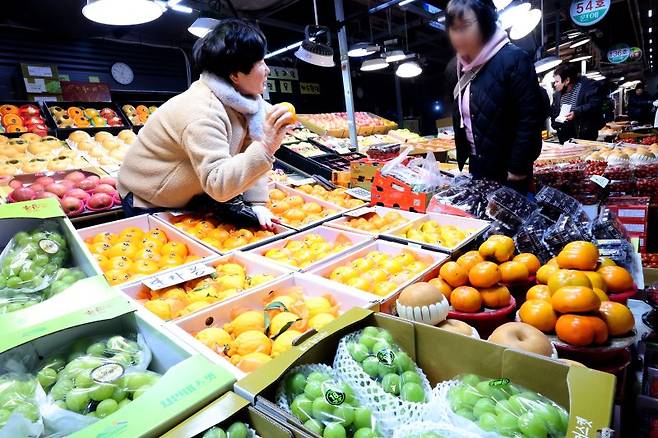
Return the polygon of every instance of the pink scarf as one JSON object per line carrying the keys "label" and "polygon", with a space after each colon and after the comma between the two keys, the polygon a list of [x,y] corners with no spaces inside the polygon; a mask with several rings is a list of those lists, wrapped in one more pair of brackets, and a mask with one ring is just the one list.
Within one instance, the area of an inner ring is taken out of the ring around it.
{"label": "pink scarf", "polygon": [[[485,45],[475,59],[469,63],[457,54],[457,72],[458,82],[461,77],[462,73],[471,71],[484,65],[498,53],[504,46],[510,42],[507,33],[502,29],[499,26],[492,37]],[[465,128],[466,136],[471,146],[471,151],[473,155],[476,153],[472,129],[472,125],[470,109],[470,100],[469,96],[470,90],[470,81],[463,90],[459,89],[458,106],[460,114],[460,127]]]}

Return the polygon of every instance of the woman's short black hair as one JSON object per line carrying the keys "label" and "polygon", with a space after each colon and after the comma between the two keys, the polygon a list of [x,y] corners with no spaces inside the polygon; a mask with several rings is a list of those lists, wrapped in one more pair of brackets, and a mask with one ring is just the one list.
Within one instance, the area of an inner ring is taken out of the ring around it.
{"label": "woman's short black hair", "polygon": [[193,57],[196,67],[202,71],[207,71],[227,80],[229,80],[230,75],[239,72],[246,74],[250,72],[254,64],[264,59],[267,49],[267,42],[263,33],[254,25],[239,19],[224,19],[219,22],[215,28],[195,44],[193,50]]}
{"label": "woman's short black hair", "polygon": [[447,6],[446,13],[446,23],[448,28],[452,27],[455,23],[455,19],[463,19],[464,14],[471,10],[474,14],[478,22],[480,30],[482,34],[484,42],[488,42],[495,33],[497,26],[498,14],[495,6],[492,0],[450,0]]}
{"label": "woman's short black hair", "polygon": [[578,78],[578,69],[574,63],[563,63],[557,67],[554,73],[554,76],[560,76],[561,80],[564,81],[568,78],[571,79],[571,84],[575,83]]}

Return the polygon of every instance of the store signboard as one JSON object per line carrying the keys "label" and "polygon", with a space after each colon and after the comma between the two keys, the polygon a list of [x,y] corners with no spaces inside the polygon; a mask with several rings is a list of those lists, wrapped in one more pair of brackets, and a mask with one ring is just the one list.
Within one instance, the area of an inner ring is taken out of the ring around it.
{"label": "store signboard", "polygon": [[570,15],[573,22],[579,26],[591,26],[597,23],[603,19],[609,11],[611,4],[611,0],[572,0],[570,8]]}
{"label": "store signboard", "polygon": [[309,95],[319,95],[320,93],[320,84],[316,83],[300,82],[300,93],[304,95],[304,94]]}
{"label": "store signboard", "polygon": [[630,59],[635,60],[637,60],[641,58],[642,54],[642,50],[638,47],[631,47],[630,50]]}
{"label": "store signboard", "polygon": [[273,93],[277,92],[276,81],[271,79],[268,79],[267,82],[267,90],[269,93]]}
{"label": "store signboard", "polygon": [[269,77],[274,79],[295,80],[299,80],[298,72],[296,68],[289,68],[271,66],[270,71]]}
{"label": "store signboard", "polygon": [[614,64],[619,64],[624,62],[629,59],[631,53],[631,49],[628,45],[624,43],[620,43],[615,45],[611,47],[607,53],[607,57],[608,61]]}
{"label": "store signboard", "polygon": [[280,92],[283,93],[290,94],[293,92],[292,87],[292,82],[290,81],[286,81],[283,80],[279,81]]}

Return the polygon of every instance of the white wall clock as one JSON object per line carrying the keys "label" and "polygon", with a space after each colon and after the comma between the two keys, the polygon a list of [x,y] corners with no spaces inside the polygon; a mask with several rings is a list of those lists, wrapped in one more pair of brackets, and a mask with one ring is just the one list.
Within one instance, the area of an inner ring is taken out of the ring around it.
{"label": "white wall clock", "polygon": [[133,82],[134,78],[134,74],[131,67],[125,63],[121,62],[117,62],[112,65],[111,70],[111,74],[114,80],[119,83],[123,85],[127,85]]}

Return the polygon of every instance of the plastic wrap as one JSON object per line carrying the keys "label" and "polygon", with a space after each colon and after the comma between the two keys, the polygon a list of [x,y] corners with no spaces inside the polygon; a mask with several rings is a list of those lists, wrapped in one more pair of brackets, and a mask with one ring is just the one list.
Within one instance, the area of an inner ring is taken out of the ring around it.
{"label": "plastic wrap", "polygon": [[47,392],[47,398],[40,406],[46,428],[54,433],[67,434],[74,433],[122,408],[137,398],[159,380],[159,374],[146,370],[151,360],[151,352],[140,336],[136,337],[111,336],[76,340],[69,348],[66,355],[52,356],[44,361],[39,368],[37,378],[40,384]]}
{"label": "plastic wrap", "polygon": [[532,202],[514,190],[506,187],[503,187],[488,195],[487,215],[491,218],[501,223],[510,229],[516,229],[538,208],[536,204]]}
{"label": "plastic wrap", "polygon": [[578,215],[581,209],[580,203],[572,197],[562,192],[551,187],[545,186],[537,193],[536,198],[537,203],[542,207],[544,211],[548,216],[557,218],[561,214],[566,214],[572,217]]}
{"label": "plastic wrap", "polygon": [[226,422],[225,427],[215,426],[205,431],[202,435],[198,435],[198,438],[261,438],[248,424],[238,421],[230,423]]}
{"label": "plastic wrap", "polygon": [[439,385],[438,392],[440,398],[445,398],[449,407],[448,414],[452,424],[487,438],[504,436],[527,437],[546,437],[555,438],[564,437],[567,430],[569,414],[565,409],[540,394],[528,390],[505,379],[488,379],[471,374],[457,377],[455,381],[445,382]]}
{"label": "plastic wrap", "polygon": [[386,144],[376,144],[371,146],[366,152],[370,159],[377,160],[388,160],[394,158],[400,154],[400,144],[392,144],[388,143]]}
{"label": "plastic wrap", "polygon": [[592,221],[591,230],[594,238],[599,239],[621,239],[628,240],[628,235],[626,229],[619,221],[616,215],[611,212],[608,208],[603,208],[597,217]]}
{"label": "plastic wrap", "polygon": [[543,237],[544,243],[553,255],[557,255],[562,248],[569,242],[581,240],[587,241],[591,240],[588,231],[581,226],[580,226],[569,216],[563,213],[554,224],[545,230]]}
{"label": "plastic wrap", "polygon": [[44,399],[43,390],[38,386],[36,378],[28,374],[16,373],[11,373],[0,376],[0,436],[7,437],[39,437],[43,431],[43,422],[39,411],[38,398]]}
{"label": "plastic wrap", "polygon": [[519,228],[519,230],[514,236],[515,245],[519,253],[530,253],[535,254],[545,264],[552,256],[551,251],[544,242],[543,237],[545,230],[555,223],[545,216],[539,211],[534,211],[531,215]]}
{"label": "plastic wrap", "polygon": [[425,158],[415,158],[405,163],[411,148],[407,148],[397,157],[391,160],[382,167],[381,174],[385,176],[391,176],[411,186],[414,192],[432,192],[448,183],[447,179],[442,175],[436,162],[436,159],[432,153],[428,153]]}
{"label": "plastic wrap", "polygon": [[356,395],[361,404],[371,409],[379,422],[379,432],[384,436],[391,436],[400,425],[426,420],[432,408],[433,398],[429,382],[421,369],[416,366],[407,353],[401,350],[387,331],[374,327],[367,327],[360,331],[349,334],[340,340],[334,362],[334,367],[339,378],[357,390]]}
{"label": "plastic wrap", "polygon": [[483,219],[488,219],[486,212],[486,208],[488,203],[487,196],[492,192],[502,187],[496,182],[485,180],[475,180],[468,176],[461,176],[454,179],[449,187],[439,191],[433,198],[437,202],[458,208],[474,216]]}
{"label": "plastic wrap", "polygon": [[352,387],[338,378],[331,367],[323,364],[301,365],[288,372],[277,391],[276,402],[284,411],[293,415],[303,423],[306,428],[322,436],[333,433],[331,436],[355,437],[380,436],[375,432],[376,422],[372,415],[372,410],[365,406],[361,406]]}
{"label": "plastic wrap", "polygon": [[616,264],[625,268],[630,271],[633,271],[634,261],[634,255],[635,251],[631,243],[623,239],[603,239],[595,241],[599,250],[599,254],[601,258],[608,258],[615,262]]}

